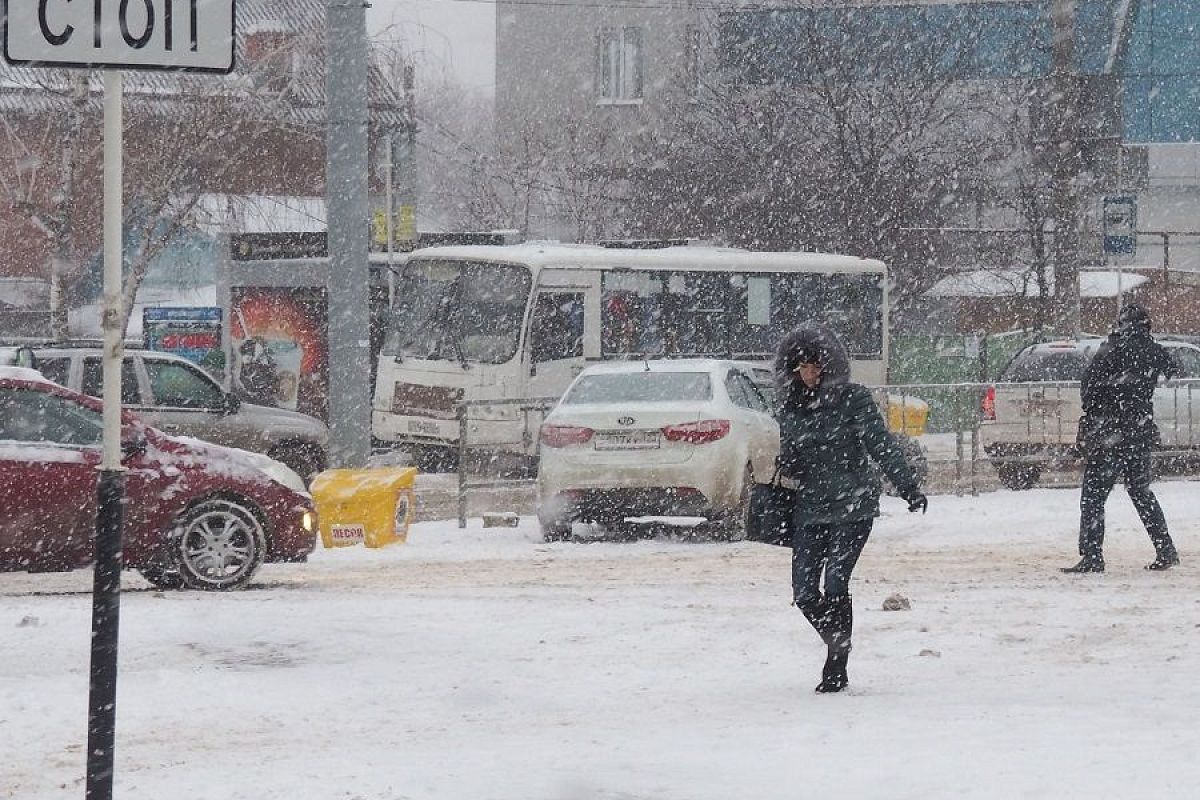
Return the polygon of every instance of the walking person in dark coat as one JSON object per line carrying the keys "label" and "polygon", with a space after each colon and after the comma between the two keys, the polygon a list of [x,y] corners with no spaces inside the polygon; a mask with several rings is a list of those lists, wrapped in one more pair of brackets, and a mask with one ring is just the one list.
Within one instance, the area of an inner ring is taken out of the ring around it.
{"label": "walking person in dark coat", "polygon": [[804,614],[828,648],[818,692],[838,692],[846,687],[853,618],[849,585],[852,572],[879,513],[880,481],[868,460],[875,461],[914,511],[927,509],[927,501],[899,445],[889,433],[870,392],[865,387],[849,382],[849,359],[843,344],[830,329],[810,322],[789,333],[779,344],[775,362],[781,443],[779,466],[781,484],[797,492],[793,530],[793,602]]}
{"label": "walking person in dark coat", "polygon": [[1121,309],[1116,329],[1090,362],[1080,383],[1084,415],[1080,422],[1078,443],[1085,460],[1081,497],[1081,518],[1079,540],[1080,562],[1062,570],[1068,573],[1099,573],[1104,571],[1103,544],[1105,529],[1105,503],[1118,478],[1124,481],[1126,490],[1156,550],[1156,559],[1145,567],[1158,572],[1179,564],[1178,553],[1169,534],[1164,514],[1150,486],[1151,476],[1150,452],[1159,435],[1153,419],[1153,394],[1160,377],[1172,378],[1181,371],[1164,347],[1152,339],[1149,314],[1137,304],[1127,304]]}

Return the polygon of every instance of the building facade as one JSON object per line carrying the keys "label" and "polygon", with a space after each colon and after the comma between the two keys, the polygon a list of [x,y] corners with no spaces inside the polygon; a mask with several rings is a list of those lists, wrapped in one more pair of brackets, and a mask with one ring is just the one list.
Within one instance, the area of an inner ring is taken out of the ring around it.
{"label": "building facade", "polygon": [[[885,43],[856,65],[862,82],[903,80],[913,54],[930,47],[944,47],[941,57],[966,88],[1044,83],[1053,65],[1052,0],[813,2],[743,10],[732,4],[650,2],[636,5],[572,2],[533,4],[500,1],[497,16],[496,112],[499,130],[514,132],[530,124],[560,125],[562,119],[606,121],[622,133],[610,157],[637,167],[640,142],[654,136],[666,116],[686,113],[688,97],[713,79],[730,85],[800,84],[813,77],[813,34],[827,46],[853,51],[853,42],[869,39]],[[1082,119],[1078,143],[1085,166],[1078,182],[1086,269],[1121,263],[1128,268],[1200,269],[1200,0],[1075,0],[1074,45]],[[1102,197],[1113,194],[1133,195],[1137,202],[1137,251],[1131,256],[1105,256],[1100,247]],[[960,228],[1013,229],[1021,223],[982,196],[963,201]],[[991,261],[968,248],[955,248],[956,268],[1010,270],[1015,264]],[[1054,100],[1033,100],[1024,111],[1034,120],[1032,138],[1048,136],[1036,123],[1051,114]]]}

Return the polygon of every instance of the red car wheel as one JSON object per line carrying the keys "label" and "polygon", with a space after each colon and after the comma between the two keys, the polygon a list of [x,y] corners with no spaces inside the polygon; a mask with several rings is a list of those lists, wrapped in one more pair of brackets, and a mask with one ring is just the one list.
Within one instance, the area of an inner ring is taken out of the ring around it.
{"label": "red car wheel", "polygon": [[262,522],[247,502],[214,497],[190,508],[180,516],[172,533],[172,548],[177,571],[184,586],[195,589],[222,590],[238,588],[248,581],[263,561],[266,551],[266,537]]}

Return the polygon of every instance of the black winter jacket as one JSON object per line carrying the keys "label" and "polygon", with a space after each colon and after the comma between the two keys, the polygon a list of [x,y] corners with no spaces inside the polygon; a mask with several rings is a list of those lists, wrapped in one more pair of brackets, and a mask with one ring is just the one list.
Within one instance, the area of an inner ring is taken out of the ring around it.
{"label": "black winter jacket", "polygon": [[1148,330],[1139,329],[1126,335],[1113,333],[1101,347],[1085,371],[1081,381],[1081,396],[1085,413],[1101,417],[1143,419],[1153,417],[1153,394],[1160,378],[1173,378],[1181,372],[1179,366],[1164,347],[1153,340]]}
{"label": "black winter jacket", "polygon": [[[890,434],[868,388],[849,382],[849,358],[843,345],[831,330],[812,322],[793,331],[782,340],[777,351],[775,364],[781,444],[779,470],[797,492],[797,502],[802,510],[803,524],[838,524],[878,516],[881,482],[868,461],[873,459],[903,495],[917,489],[917,481],[900,447]],[[826,359],[820,385],[812,391],[791,375],[803,350],[820,349]]]}
{"label": "black winter jacket", "polygon": [[1085,455],[1119,446],[1151,446],[1157,441],[1158,431],[1153,419],[1153,395],[1159,379],[1175,377],[1180,373],[1180,367],[1163,346],[1154,341],[1147,329],[1138,328],[1126,333],[1114,332],[1101,347],[1087,368],[1081,380],[1081,398],[1085,416],[1080,425],[1079,444]]}

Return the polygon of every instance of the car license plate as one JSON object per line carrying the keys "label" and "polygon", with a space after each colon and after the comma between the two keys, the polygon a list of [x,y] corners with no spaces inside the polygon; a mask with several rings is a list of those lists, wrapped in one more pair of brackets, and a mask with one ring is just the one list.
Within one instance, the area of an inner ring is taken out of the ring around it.
{"label": "car license plate", "polygon": [[658,431],[613,431],[609,432],[597,432],[594,441],[595,450],[623,450],[656,449],[660,447],[660,435]]}

